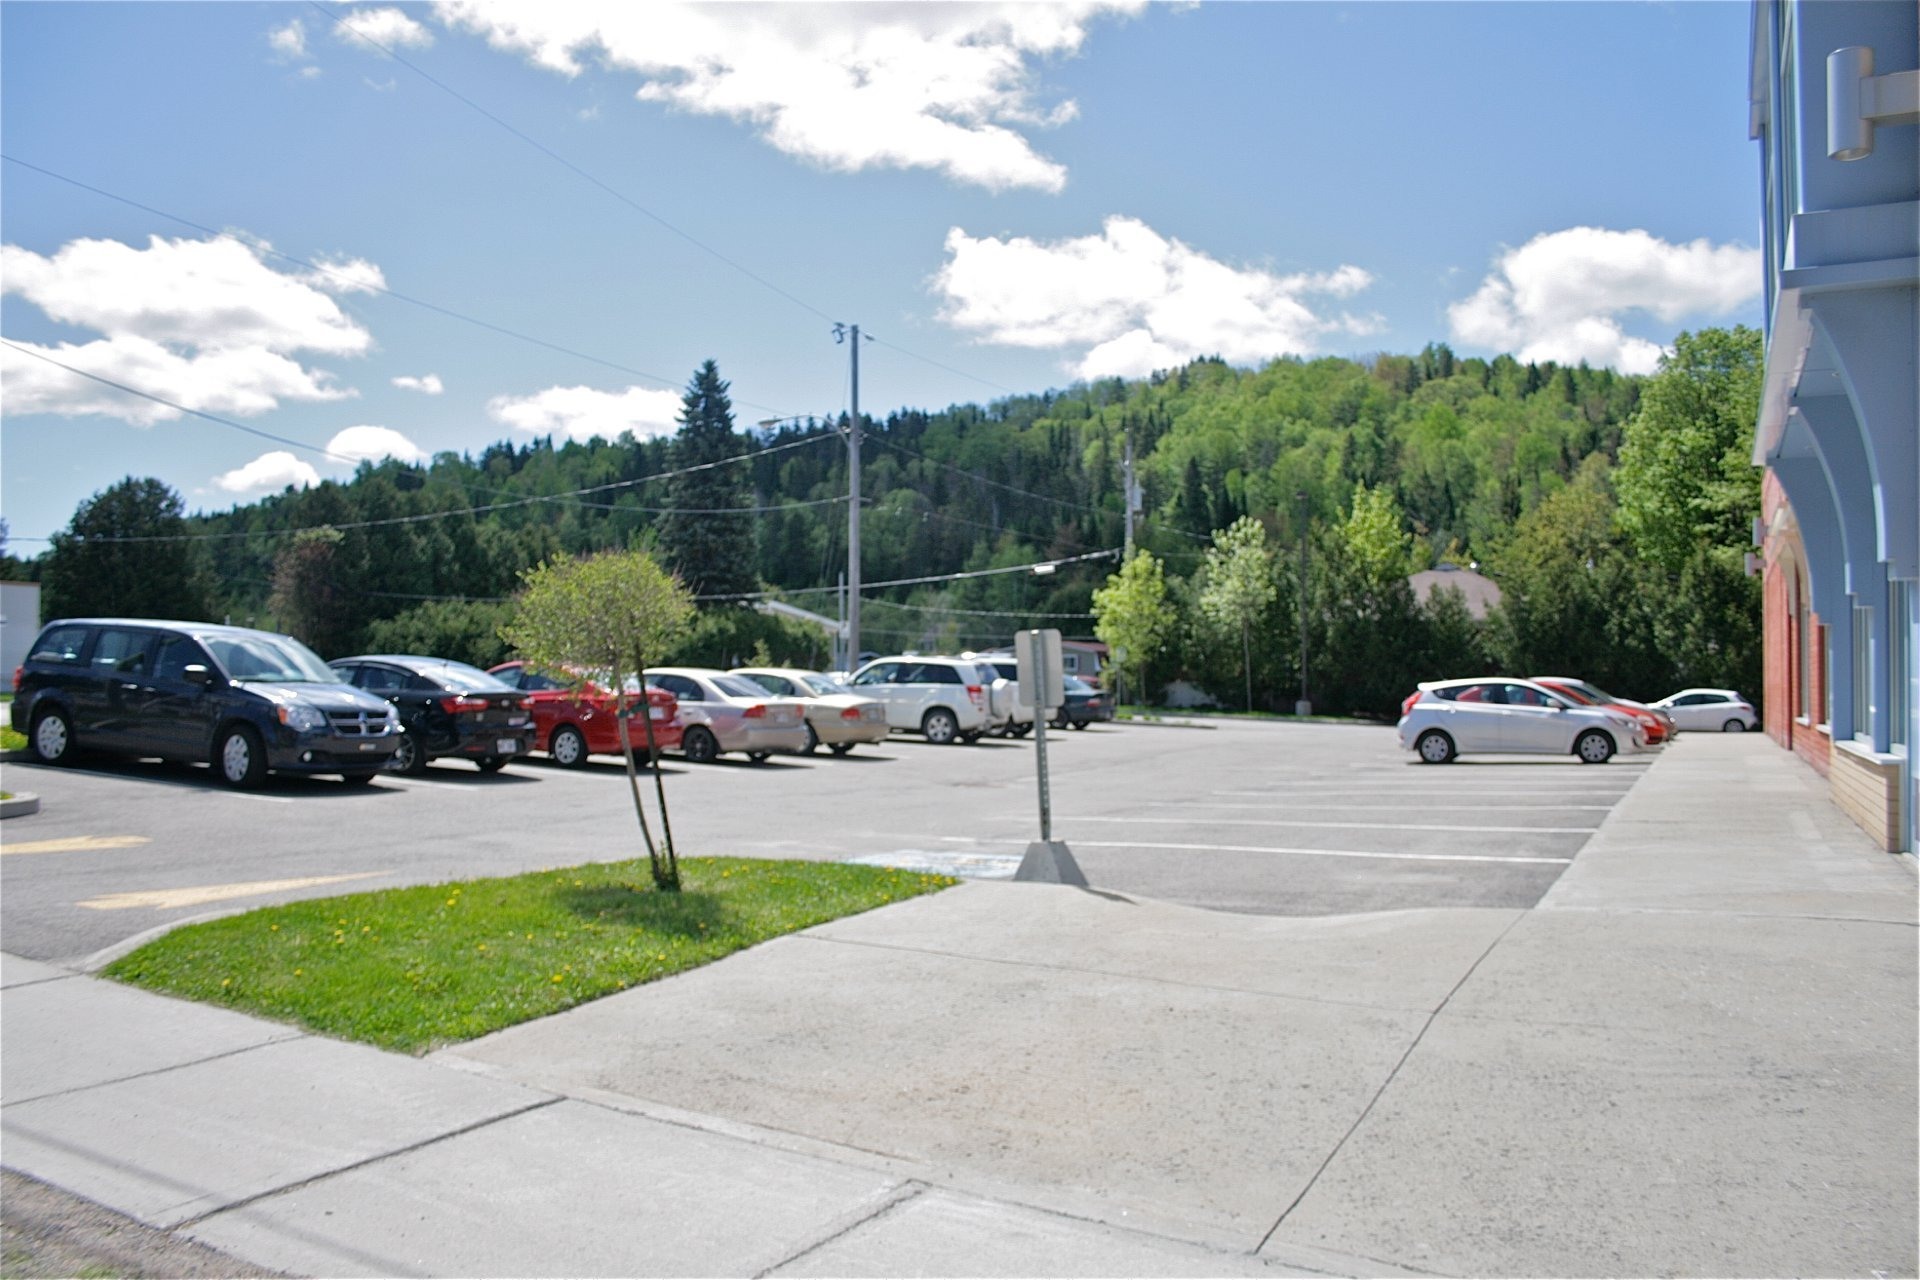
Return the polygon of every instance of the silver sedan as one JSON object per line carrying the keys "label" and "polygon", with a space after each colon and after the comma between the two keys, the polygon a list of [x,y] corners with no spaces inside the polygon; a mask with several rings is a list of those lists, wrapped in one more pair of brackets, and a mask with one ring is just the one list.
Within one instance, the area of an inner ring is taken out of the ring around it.
{"label": "silver sedan", "polygon": [[679,703],[679,716],[684,728],[680,751],[689,761],[706,764],[726,752],[739,752],[755,763],[764,762],[772,752],[800,752],[807,747],[808,733],[801,702],[772,696],[752,682],[713,668],[648,668],[647,682],[673,694]]}
{"label": "silver sedan", "polygon": [[890,731],[884,703],[856,695],[845,685],[821,673],[789,668],[737,668],[731,674],[752,681],[771,694],[803,701],[810,738],[804,750],[810,754],[818,744],[826,744],[835,755],[843,755],[860,743],[874,744],[886,740]]}

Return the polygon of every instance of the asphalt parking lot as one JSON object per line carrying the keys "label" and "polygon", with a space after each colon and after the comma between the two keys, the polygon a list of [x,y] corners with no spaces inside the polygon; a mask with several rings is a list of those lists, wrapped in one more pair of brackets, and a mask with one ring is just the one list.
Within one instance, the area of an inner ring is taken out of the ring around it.
{"label": "asphalt parking lot", "polygon": [[[1055,838],[1067,841],[1094,888],[1227,911],[1277,915],[1320,915],[1419,907],[1532,905],[1561,874],[1651,757],[1625,757],[1599,767],[1556,758],[1480,756],[1442,767],[1416,765],[1386,727],[1217,720],[1202,728],[1116,724],[1049,736]],[[8,951],[35,959],[77,963],[184,920],[302,897],[633,857],[642,851],[623,770],[610,758],[573,772],[536,758],[489,777],[460,762],[435,763],[423,778],[382,777],[372,788],[349,789],[330,779],[275,778],[261,792],[227,792],[202,767],[101,761],[63,770],[38,767],[17,753],[5,760],[5,787],[40,794],[43,811],[0,827],[0,934]],[[1010,877],[1039,824],[1032,739],[942,747],[902,736],[846,757],[778,757],[762,767],[730,759],[701,768],[670,759],[665,774],[676,846],[684,854],[847,860],[930,868],[978,878]]]}

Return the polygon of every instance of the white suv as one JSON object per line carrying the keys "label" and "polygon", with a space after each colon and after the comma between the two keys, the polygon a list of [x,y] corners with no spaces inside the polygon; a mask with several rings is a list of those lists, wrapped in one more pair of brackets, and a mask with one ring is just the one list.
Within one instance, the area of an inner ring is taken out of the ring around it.
{"label": "white suv", "polygon": [[848,682],[857,694],[883,702],[891,729],[922,733],[930,743],[972,742],[995,726],[989,699],[996,673],[986,665],[955,658],[905,655],[876,659],[857,670]]}

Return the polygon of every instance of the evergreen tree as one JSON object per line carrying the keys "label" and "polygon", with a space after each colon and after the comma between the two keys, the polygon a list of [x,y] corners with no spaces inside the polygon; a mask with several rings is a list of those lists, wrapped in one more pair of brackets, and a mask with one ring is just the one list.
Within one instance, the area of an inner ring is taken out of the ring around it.
{"label": "evergreen tree", "polygon": [[202,551],[191,539],[180,496],[156,478],[127,478],[81,503],[67,529],[52,536],[43,579],[43,613],[48,619],[89,615],[205,620],[213,618],[210,584]]}
{"label": "evergreen tree", "polygon": [[755,517],[744,509],[753,505],[744,467],[718,465],[747,451],[746,441],[735,431],[728,388],[710,359],[697,370],[683,398],[680,426],[671,456],[677,474],[668,481],[668,505],[672,508],[662,522],[660,542],[667,565],[695,596],[732,595],[756,591]]}

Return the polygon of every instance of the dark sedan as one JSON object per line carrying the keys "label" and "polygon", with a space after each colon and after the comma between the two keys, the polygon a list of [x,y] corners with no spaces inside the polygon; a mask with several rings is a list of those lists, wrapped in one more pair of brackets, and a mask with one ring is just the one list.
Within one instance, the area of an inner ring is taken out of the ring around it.
{"label": "dark sedan", "polygon": [[1058,709],[1051,723],[1056,727],[1084,730],[1089,724],[1098,721],[1111,721],[1114,717],[1113,699],[1109,694],[1090,685],[1078,677],[1066,674],[1064,682],[1065,701]]}
{"label": "dark sedan", "polygon": [[364,655],[336,660],[330,664],[345,682],[390,701],[398,711],[404,734],[390,766],[400,773],[420,774],[434,758],[457,757],[471,760],[484,772],[494,772],[533,747],[533,724],[524,694],[484,671],[458,661],[417,655]]}

